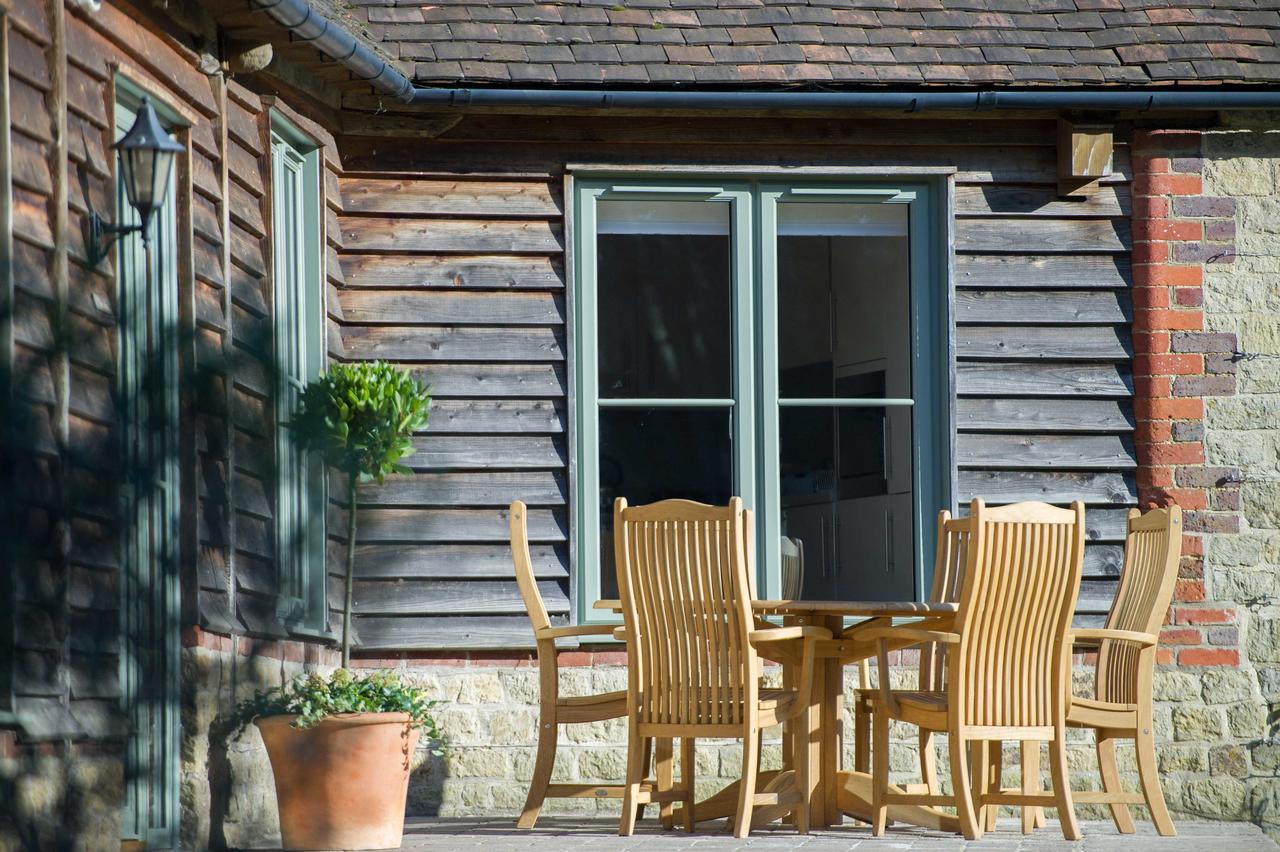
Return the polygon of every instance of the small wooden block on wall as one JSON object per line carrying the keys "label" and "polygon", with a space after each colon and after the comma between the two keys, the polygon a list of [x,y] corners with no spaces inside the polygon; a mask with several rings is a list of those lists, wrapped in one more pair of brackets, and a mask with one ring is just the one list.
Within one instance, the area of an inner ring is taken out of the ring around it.
{"label": "small wooden block on wall", "polygon": [[1111,174],[1114,144],[1113,128],[1110,124],[1080,122],[1060,117],[1058,124],[1058,195],[1063,196],[1087,195],[1099,189],[1099,179]]}

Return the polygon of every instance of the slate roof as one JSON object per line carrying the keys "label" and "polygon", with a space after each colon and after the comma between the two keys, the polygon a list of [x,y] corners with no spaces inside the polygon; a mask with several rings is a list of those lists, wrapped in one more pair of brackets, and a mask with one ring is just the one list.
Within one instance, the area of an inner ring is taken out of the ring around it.
{"label": "slate roof", "polygon": [[801,85],[846,88],[1009,85],[1019,87],[1054,86],[1264,85],[1280,83],[1280,0],[808,0],[431,0],[357,0],[352,17],[363,18],[379,43],[419,84],[519,87],[709,87],[764,88]]}

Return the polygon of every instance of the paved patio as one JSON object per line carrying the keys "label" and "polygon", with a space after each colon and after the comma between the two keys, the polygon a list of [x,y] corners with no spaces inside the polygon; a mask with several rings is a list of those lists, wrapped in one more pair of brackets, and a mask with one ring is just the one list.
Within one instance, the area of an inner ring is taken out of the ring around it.
{"label": "paved patio", "polygon": [[833,852],[837,850],[937,850],[990,850],[996,852],[1077,849],[1100,852],[1242,852],[1280,849],[1252,823],[1178,822],[1179,837],[1166,839],[1156,836],[1150,826],[1139,823],[1137,836],[1120,836],[1110,822],[1081,822],[1085,840],[1075,844],[1064,842],[1055,821],[1029,838],[1021,836],[1016,819],[1001,820],[998,830],[970,843],[956,836],[906,828],[893,828],[882,838],[872,838],[867,827],[848,824],[844,827],[819,830],[804,838],[782,827],[758,830],[747,840],[736,840],[714,823],[704,824],[696,835],[661,831],[651,820],[641,824],[633,838],[616,837],[617,821],[543,818],[536,829],[530,832],[516,831],[513,819],[434,819],[412,818],[406,824],[403,849],[485,849],[491,852],[509,852],[513,850],[540,850],[562,852],[568,850],[639,849],[654,850],[802,849],[806,852]]}

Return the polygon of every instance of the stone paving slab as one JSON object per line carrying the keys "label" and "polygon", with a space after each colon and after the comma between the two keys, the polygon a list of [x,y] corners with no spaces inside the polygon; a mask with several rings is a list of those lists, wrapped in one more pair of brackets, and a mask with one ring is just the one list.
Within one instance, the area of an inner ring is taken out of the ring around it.
{"label": "stone paving slab", "polygon": [[489,852],[595,850],[653,849],[674,850],[777,850],[802,849],[806,852],[834,852],[838,850],[883,850],[887,852],[959,852],[963,850],[998,852],[1047,852],[1051,850],[1079,850],[1097,852],[1274,852],[1280,848],[1254,825],[1246,823],[1177,822],[1178,838],[1158,838],[1151,826],[1139,823],[1137,835],[1120,836],[1110,822],[1081,822],[1085,840],[1073,844],[1063,840],[1056,822],[1028,837],[1021,835],[1017,819],[1001,820],[997,831],[971,843],[957,836],[904,827],[891,828],[883,838],[872,838],[868,827],[851,824],[815,831],[803,838],[781,825],[759,830],[743,841],[729,836],[723,822],[702,824],[695,835],[662,831],[651,819],[640,824],[633,838],[616,837],[617,821],[597,819],[544,818],[533,831],[523,832],[514,828],[514,819],[459,818],[455,819],[410,818],[405,825],[404,850],[485,849]]}

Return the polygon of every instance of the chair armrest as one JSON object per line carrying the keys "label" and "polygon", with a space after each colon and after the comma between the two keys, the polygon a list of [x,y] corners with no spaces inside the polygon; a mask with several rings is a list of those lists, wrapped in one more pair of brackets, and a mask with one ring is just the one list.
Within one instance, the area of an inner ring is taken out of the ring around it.
{"label": "chair armrest", "polygon": [[619,625],[613,629],[612,636],[615,640],[623,642],[629,642],[630,638],[625,626]]}
{"label": "chair armrest", "polygon": [[576,625],[541,628],[535,632],[535,639],[553,639],[577,636],[599,635],[604,636],[612,634],[617,626],[612,624],[593,624],[589,625]]}
{"label": "chair armrest", "polygon": [[799,639],[824,640],[833,638],[831,631],[824,628],[809,626],[791,625],[793,626],[772,627],[750,631],[748,637],[752,644],[786,641],[793,641]]}
{"label": "chair armrest", "polygon": [[1133,643],[1145,646],[1153,646],[1157,644],[1158,637],[1152,634],[1143,632],[1103,628],[1083,628],[1070,630],[1070,637],[1074,644],[1082,644],[1095,645],[1107,640]]}
{"label": "chair armrest", "polygon": [[960,640],[960,635],[956,633],[903,626],[883,627],[865,631],[859,638],[871,640],[898,640],[907,639],[914,640],[913,644],[928,642],[938,642],[946,644],[957,644]]}

